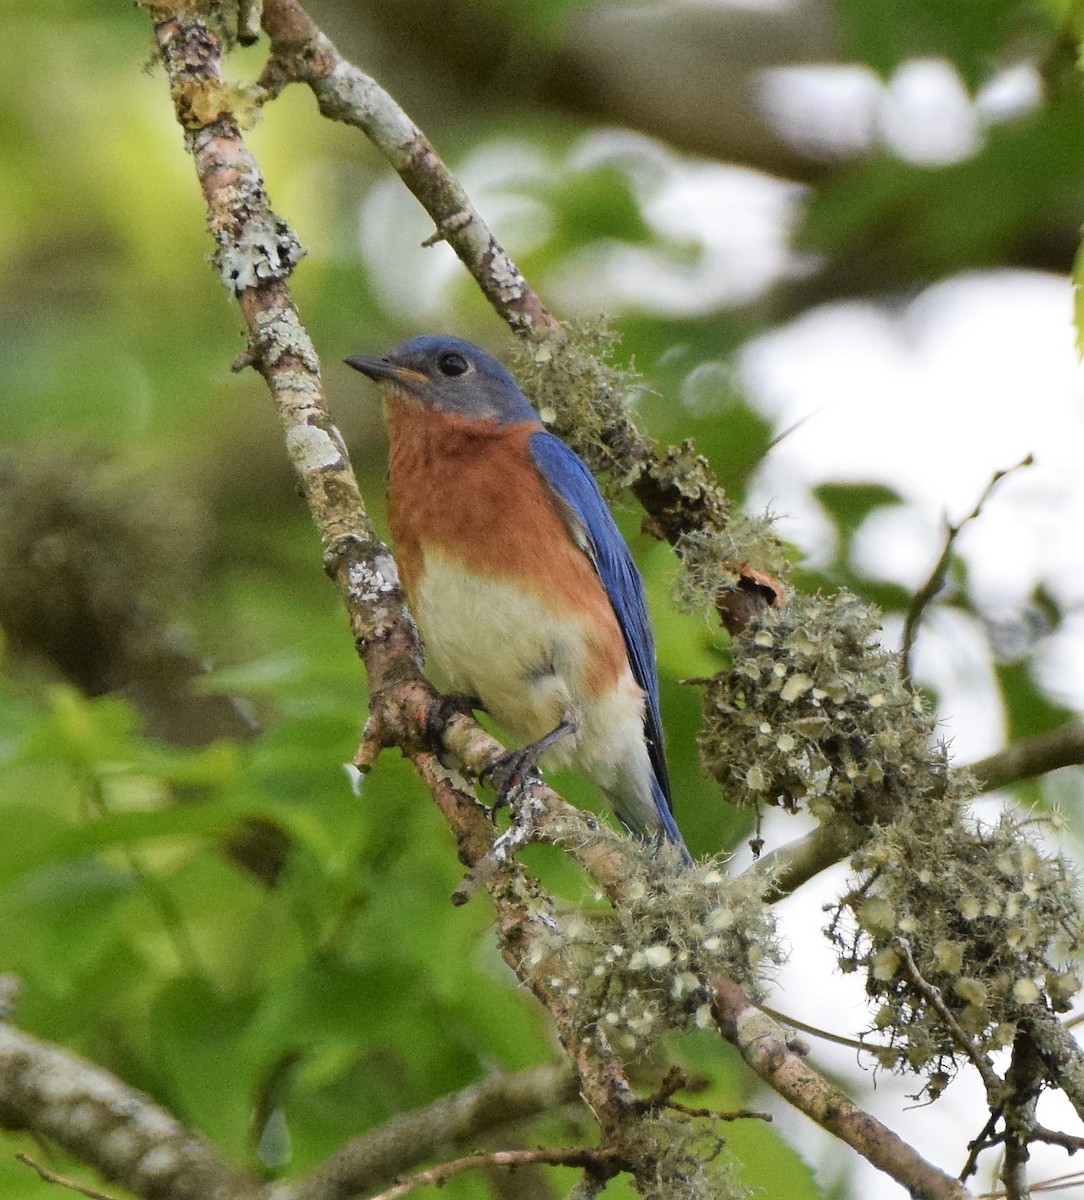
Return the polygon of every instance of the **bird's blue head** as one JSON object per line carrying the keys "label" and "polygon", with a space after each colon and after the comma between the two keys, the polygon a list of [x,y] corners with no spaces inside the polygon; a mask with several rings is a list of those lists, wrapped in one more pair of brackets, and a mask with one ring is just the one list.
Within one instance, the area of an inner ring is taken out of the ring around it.
{"label": "bird's blue head", "polygon": [[537,414],[505,367],[472,343],[451,336],[429,334],[418,336],[403,342],[382,356],[355,355],[344,359],[347,364],[379,383],[388,385],[412,399],[445,412],[477,420],[491,420],[503,425],[526,421],[540,423]]}

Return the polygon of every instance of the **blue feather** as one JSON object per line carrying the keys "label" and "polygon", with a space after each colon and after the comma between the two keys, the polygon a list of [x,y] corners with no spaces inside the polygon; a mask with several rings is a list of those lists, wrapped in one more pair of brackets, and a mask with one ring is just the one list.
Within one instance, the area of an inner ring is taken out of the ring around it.
{"label": "blue feather", "polygon": [[665,757],[654,646],[640,575],[590,472],[578,456],[556,436],[540,431],[529,438],[530,452],[544,479],[552,490],[571,532],[593,563],[608,596],[623,635],[633,676],[646,695],[645,736],[653,771],[652,790],[662,826],[668,839],[680,846],[685,845],[672,814],[670,787]]}

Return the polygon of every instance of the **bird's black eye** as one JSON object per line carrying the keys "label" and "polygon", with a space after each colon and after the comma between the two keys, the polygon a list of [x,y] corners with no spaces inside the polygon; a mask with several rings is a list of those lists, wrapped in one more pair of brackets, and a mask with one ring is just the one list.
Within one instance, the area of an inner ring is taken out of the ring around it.
{"label": "bird's black eye", "polygon": [[464,356],[454,351],[450,351],[442,354],[438,359],[438,366],[442,374],[451,377],[456,377],[464,374],[469,370],[470,364]]}

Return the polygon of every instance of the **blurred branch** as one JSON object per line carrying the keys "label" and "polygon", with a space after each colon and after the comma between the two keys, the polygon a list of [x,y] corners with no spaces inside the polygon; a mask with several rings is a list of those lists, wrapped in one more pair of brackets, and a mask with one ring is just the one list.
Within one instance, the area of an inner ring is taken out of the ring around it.
{"label": "blurred branch", "polygon": [[513,1168],[540,1164],[582,1168],[596,1178],[605,1179],[621,1169],[613,1152],[588,1148],[569,1149],[505,1150],[478,1153],[449,1162],[419,1173],[374,1196],[371,1200],[397,1200],[424,1186],[442,1187],[450,1178],[467,1171],[496,1167]]}
{"label": "blurred branch", "polygon": [[490,5],[483,14],[454,0],[374,0],[357,14],[377,27],[389,44],[389,70],[409,61],[413,73],[402,72],[404,86],[417,82],[417,64],[423,63],[426,77],[438,79],[441,98],[460,90],[464,107],[498,94],[504,107],[547,107],[601,126],[636,129],[682,150],[806,183],[838,169],[832,159],[789,138],[766,98],[763,73],[777,67],[835,62],[838,56],[834,14],[826,0],[793,0],[785,8],[744,5],[583,4],[566,8],[562,24],[547,37],[537,37],[515,5]]}
{"label": "blurred branch", "polygon": [[226,1165],[207,1141],[180,1124],[170,1113],[101,1068],[68,1051],[39,1040],[0,1021],[0,1124],[9,1129],[26,1129],[39,1138],[53,1141],[110,1180],[119,1182],[136,1195],[151,1200],[216,1196],[224,1200],[267,1200],[263,1183]]}
{"label": "blurred branch", "polygon": [[942,551],[928,578],[915,594],[905,616],[901,645],[901,655],[905,673],[910,677],[912,651],[919,624],[926,609],[943,587],[950,563],[955,542],[966,526],[979,517],[986,502],[999,481],[1008,475],[1032,464],[1033,456],[1029,454],[1012,467],[995,472],[987,484],[971,512],[954,524],[946,519],[945,539]]}
{"label": "blurred branch", "polygon": [[807,1065],[796,1051],[791,1048],[782,1027],[760,1009],[730,980],[720,979],[717,983],[712,1012],[724,1036],[735,1045],[746,1063],[776,1092],[826,1130],[856,1150],[873,1165],[888,1174],[919,1200],[964,1200],[971,1195],[959,1182],[936,1168],[872,1116],[860,1109],[846,1094]]}
{"label": "blurred branch", "polygon": [[277,1187],[276,1200],[342,1200],[381,1187],[445,1147],[470,1144],[480,1136],[578,1100],[579,1080],[568,1062],[533,1067],[514,1073],[495,1072],[477,1083],[416,1110],[395,1117],[369,1133],[357,1137],[302,1178]]}
{"label": "blurred branch", "polygon": [[1084,764],[1084,719],[1074,718],[1056,729],[1020,739],[989,756],[964,768],[974,777],[983,791],[991,791],[1068,766]]}

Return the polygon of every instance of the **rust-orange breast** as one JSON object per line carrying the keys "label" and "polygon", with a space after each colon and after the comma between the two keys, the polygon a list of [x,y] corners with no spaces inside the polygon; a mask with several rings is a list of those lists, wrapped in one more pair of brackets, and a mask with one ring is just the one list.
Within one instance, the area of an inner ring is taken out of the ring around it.
{"label": "rust-orange breast", "polygon": [[529,422],[504,425],[457,416],[393,395],[386,406],[390,441],[389,519],[397,558],[407,595],[414,603],[424,566],[425,549],[438,550],[473,573],[512,583],[529,590],[557,614],[581,619],[592,632],[591,690],[608,687],[627,670],[627,657],[615,614],[594,567],[572,537],[540,477],[527,442],[539,427]]}

